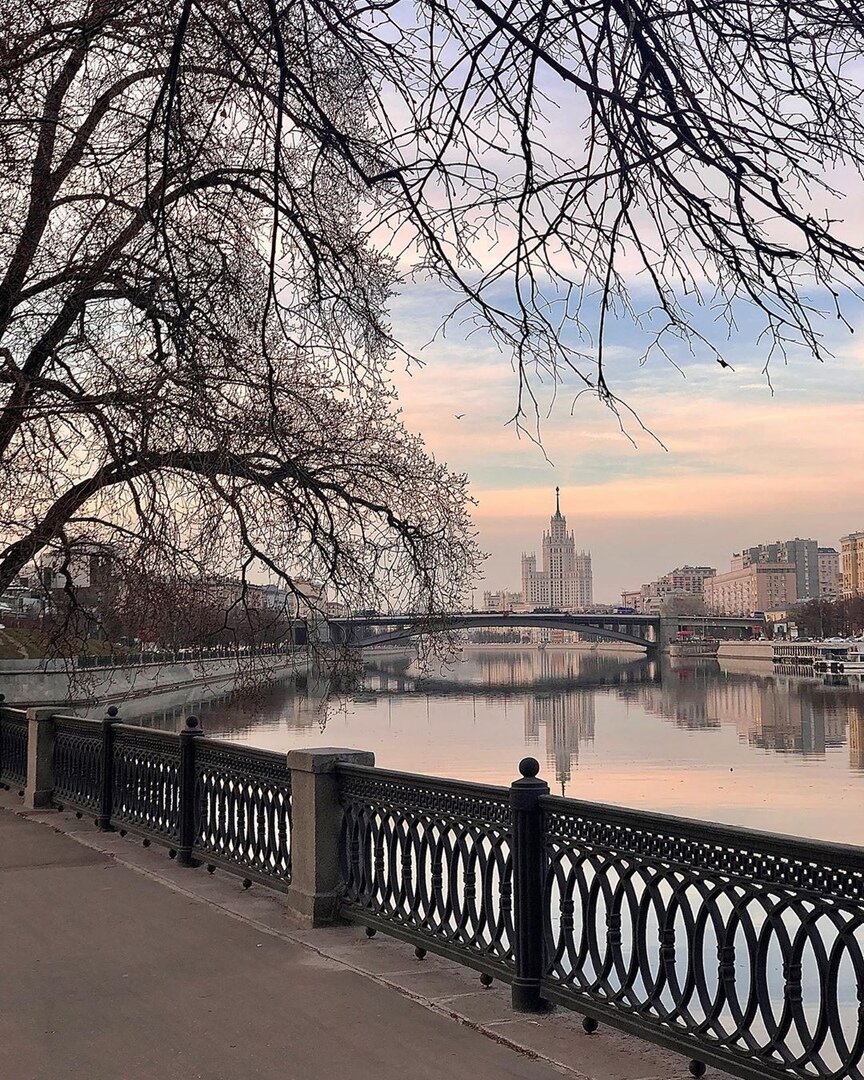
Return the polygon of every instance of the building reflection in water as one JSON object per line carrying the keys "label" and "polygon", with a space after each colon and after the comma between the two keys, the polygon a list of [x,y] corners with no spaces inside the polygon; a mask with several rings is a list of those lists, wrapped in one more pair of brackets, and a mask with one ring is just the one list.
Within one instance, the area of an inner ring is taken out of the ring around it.
{"label": "building reflection in water", "polygon": [[595,724],[595,697],[592,692],[583,690],[564,694],[533,694],[526,700],[524,725],[526,744],[538,743],[541,728],[545,735],[545,753],[548,769],[553,775],[562,795],[566,794],[566,786],[571,777],[574,766],[578,765],[580,745],[594,742]]}
{"label": "building reflection in water", "polygon": [[734,724],[740,738],[763,750],[821,756],[828,750],[850,743],[850,763],[856,768],[851,731],[864,706],[864,695],[845,680],[833,683],[828,679],[797,675],[775,674],[769,670],[762,674],[722,671],[715,662],[704,662],[696,668],[664,668],[660,686],[640,691],[642,707],[692,728]]}
{"label": "building reflection in water", "polygon": [[850,766],[854,769],[864,771],[864,702],[857,702],[849,706],[849,748]]}
{"label": "building reflection in water", "polygon": [[411,689],[424,691],[433,696],[470,692],[472,696],[512,694],[523,699],[525,744],[528,749],[539,746],[542,731],[547,768],[561,794],[565,794],[574,769],[578,765],[580,747],[594,742],[596,693],[614,687],[628,687],[653,682],[659,677],[657,666],[639,654],[627,656],[590,651],[585,652],[547,649],[477,652],[459,677],[445,674],[418,680],[413,684],[404,669],[395,674],[374,663],[367,673],[366,686],[403,693]]}
{"label": "building reflection in water", "polygon": [[158,710],[141,722],[174,729],[191,710],[209,716],[205,730],[254,742],[253,732],[276,722],[287,733],[324,734],[330,716],[348,703],[376,711],[384,727],[403,699],[425,699],[427,716],[430,702],[448,698],[473,701],[473,716],[484,706],[492,717],[501,706],[522,708],[524,745],[545,760],[551,781],[564,793],[580,761],[580,750],[594,744],[598,704],[608,694],[692,735],[734,727],[739,741],[757,751],[817,758],[847,747],[850,768],[864,773],[864,680],[785,673],[722,670],[715,661],[657,665],[636,654],[551,649],[520,649],[466,650],[458,664],[424,673],[410,654],[370,656],[360,683],[335,680],[324,672],[273,685],[251,695],[218,695]]}

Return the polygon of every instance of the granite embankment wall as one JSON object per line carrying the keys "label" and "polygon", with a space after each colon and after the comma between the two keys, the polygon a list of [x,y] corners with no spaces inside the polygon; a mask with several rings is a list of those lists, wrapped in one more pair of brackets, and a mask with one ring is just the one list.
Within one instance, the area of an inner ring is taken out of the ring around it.
{"label": "granite embankment wall", "polygon": [[722,661],[728,659],[763,661],[769,664],[773,663],[773,643],[769,641],[727,641],[721,643],[718,649],[717,660]]}
{"label": "granite embankment wall", "polygon": [[286,677],[293,673],[306,671],[308,666],[306,654],[249,658],[223,658],[183,662],[142,664],[137,666],[79,669],[69,660],[0,660],[0,693],[4,694],[8,704],[16,706],[60,706],[92,702],[101,704],[147,697],[154,694],[191,690],[207,685],[208,692],[226,692],[237,680],[247,676],[251,678]]}

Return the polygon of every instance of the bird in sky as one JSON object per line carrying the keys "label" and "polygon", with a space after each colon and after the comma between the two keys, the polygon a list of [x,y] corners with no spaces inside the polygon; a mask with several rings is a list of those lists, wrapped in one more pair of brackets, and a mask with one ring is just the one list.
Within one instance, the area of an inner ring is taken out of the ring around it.
{"label": "bird in sky", "polygon": [[461,420],[465,415],[465,413],[461,413],[463,414],[454,414],[457,420]]}

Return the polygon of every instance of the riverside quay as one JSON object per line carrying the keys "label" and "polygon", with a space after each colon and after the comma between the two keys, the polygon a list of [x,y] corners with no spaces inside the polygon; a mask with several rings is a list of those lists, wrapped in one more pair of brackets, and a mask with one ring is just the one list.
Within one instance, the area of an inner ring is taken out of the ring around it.
{"label": "riverside quay", "polygon": [[524,758],[509,789],[379,769],[369,751],[326,748],[277,753],[208,738],[193,715],[178,734],[123,724],[114,709],[98,721],[2,706],[0,710],[0,782],[31,811],[57,807],[94,820],[98,829],[163,847],[191,875],[220,870],[281,893],[289,915],[312,930],[346,922],[398,940],[420,960],[434,953],[478,974],[482,982],[508,985],[514,1014],[576,1013],[586,1033],[613,1029],[677,1054],[694,1077],[711,1067],[739,1078],[822,1078],[862,1080],[864,1072],[864,849],[748,830],[552,796],[534,758]]}

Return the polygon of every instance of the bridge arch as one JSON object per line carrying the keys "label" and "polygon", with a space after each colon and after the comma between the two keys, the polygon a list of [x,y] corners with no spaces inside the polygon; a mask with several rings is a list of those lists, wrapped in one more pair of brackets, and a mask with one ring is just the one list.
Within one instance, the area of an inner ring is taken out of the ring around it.
{"label": "bridge arch", "polygon": [[433,620],[423,616],[406,614],[389,616],[370,614],[327,620],[332,644],[355,648],[405,641],[419,635],[463,629],[491,627],[560,629],[578,632],[586,636],[642,646],[651,654],[664,650],[679,629],[695,629],[726,637],[746,637],[756,630],[764,629],[764,616],[660,616],[635,613],[491,612],[454,612]]}
{"label": "bridge arch", "polygon": [[[569,620],[560,616],[545,619],[542,614],[502,615],[454,617],[438,623],[432,623],[415,620],[401,622],[395,619],[386,624],[394,628],[378,634],[350,634],[343,643],[355,648],[363,648],[384,644],[395,644],[424,634],[445,632],[464,629],[481,629],[489,627],[569,630],[590,637],[638,645],[650,652],[658,643],[647,635],[649,627],[645,626],[646,633],[637,633],[631,625],[628,630],[615,629],[611,626],[579,620]],[[628,620],[610,620],[621,626],[628,626]],[[359,631],[364,624],[360,624],[355,628]]]}

